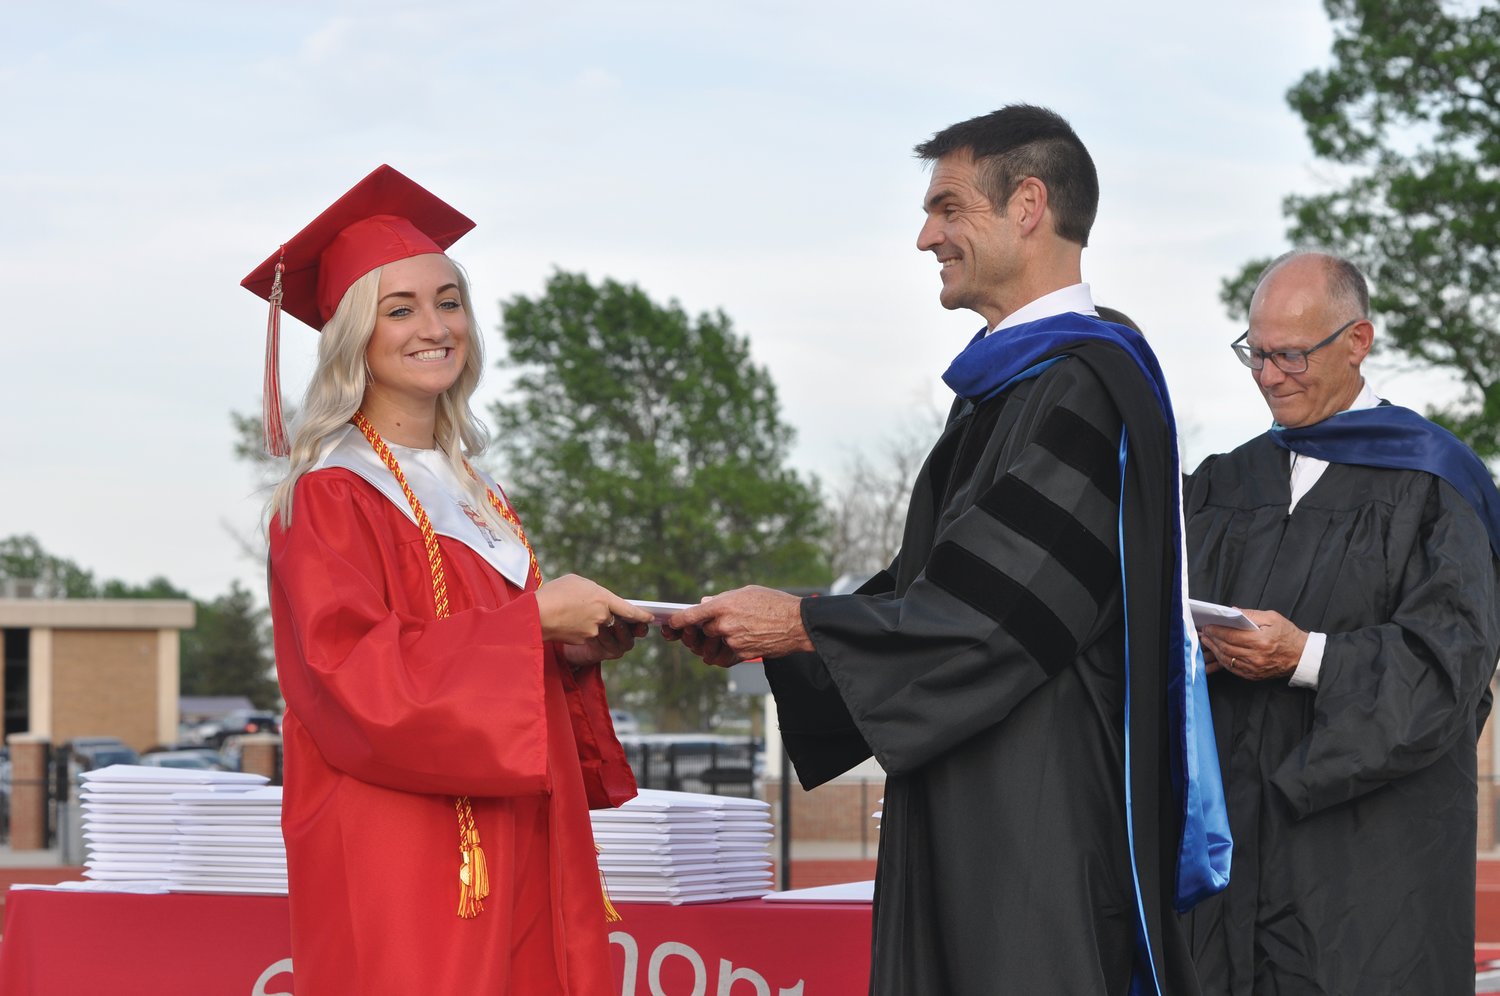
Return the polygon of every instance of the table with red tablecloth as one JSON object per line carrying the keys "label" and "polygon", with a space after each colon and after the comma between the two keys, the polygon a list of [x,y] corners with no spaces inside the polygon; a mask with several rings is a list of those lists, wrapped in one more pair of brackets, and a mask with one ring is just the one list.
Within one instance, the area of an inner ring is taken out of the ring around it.
{"label": "table with red tablecloth", "polygon": [[[290,953],[288,905],[283,896],[97,893],[14,890],[7,895],[0,947],[0,996],[66,996],[95,993],[150,996],[280,996],[295,993]],[[610,948],[622,996],[860,996],[867,992],[871,908],[863,903],[795,903],[749,900],[678,906],[620,903],[623,921],[611,926]]]}

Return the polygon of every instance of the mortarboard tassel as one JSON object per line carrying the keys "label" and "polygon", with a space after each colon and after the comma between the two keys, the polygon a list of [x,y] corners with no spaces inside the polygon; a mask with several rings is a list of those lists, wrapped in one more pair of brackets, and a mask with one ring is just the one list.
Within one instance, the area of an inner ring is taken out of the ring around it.
{"label": "mortarboard tassel", "polygon": [[279,380],[279,328],[283,293],[282,282],[284,263],[279,259],[275,268],[272,290],[269,296],[270,308],[267,327],[265,367],[263,386],[263,441],[266,452],[275,457],[288,456],[290,451],[282,410]]}

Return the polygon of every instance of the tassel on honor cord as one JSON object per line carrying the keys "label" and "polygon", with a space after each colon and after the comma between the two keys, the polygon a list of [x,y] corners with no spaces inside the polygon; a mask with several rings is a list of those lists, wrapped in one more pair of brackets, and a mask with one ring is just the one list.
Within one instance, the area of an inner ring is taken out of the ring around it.
{"label": "tassel on honor cord", "polygon": [[469,798],[465,796],[454,798],[460,833],[461,854],[459,918],[475,918],[483,911],[483,901],[491,893],[486,860],[482,849]]}
{"label": "tassel on honor cord", "polygon": [[[607,882],[601,869],[599,873],[606,922],[611,923],[621,922],[623,918],[613,905],[608,891]],[[596,843],[595,848],[597,854],[602,852],[602,848]]]}

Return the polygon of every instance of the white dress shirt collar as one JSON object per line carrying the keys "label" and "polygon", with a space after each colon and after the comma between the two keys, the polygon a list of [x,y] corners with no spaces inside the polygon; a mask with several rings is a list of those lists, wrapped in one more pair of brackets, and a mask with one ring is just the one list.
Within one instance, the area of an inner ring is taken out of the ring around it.
{"label": "white dress shirt collar", "polygon": [[1367,379],[1363,379],[1360,392],[1346,410],[1349,411],[1366,409],[1378,406],[1381,400]]}
{"label": "white dress shirt collar", "polygon": [[1009,314],[993,328],[988,330],[987,334],[1061,314],[1072,312],[1098,317],[1088,283],[1077,283],[1049,293],[1028,303]]}

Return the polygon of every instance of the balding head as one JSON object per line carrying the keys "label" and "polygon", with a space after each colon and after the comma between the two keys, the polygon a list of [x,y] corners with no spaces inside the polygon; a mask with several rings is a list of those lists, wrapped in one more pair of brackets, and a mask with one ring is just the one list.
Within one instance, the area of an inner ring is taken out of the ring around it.
{"label": "balding head", "polygon": [[1359,368],[1370,349],[1374,330],[1368,319],[1368,294],[1363,277],[1351,263],[1328,254],[1304,251],[1289,254],[1274,261],[1262,276],[1252,298],[1247,339],[1250,348],[1260,354],[1311,350],[1305,372],[1286,373],[1271,356],[1253,375],[1277,423],[1290,428],[1314,424],[1350,407],[1364,382]]}
{"label": "balding head", "polygon": [[1348,312],[1350,316],[1369,317],[1369,292],[1364,276],[1354,264],[1341,257],[1312,250],[1293,250],[1273,260],[1262,273],[1256,286],[1255,297],[1258,298],[1272,276],[1285,268],[1291,267],[1290,275],[1302,279],[1315,280],[1318,274],[1323,278],[1323,294],[1326,300]]}

